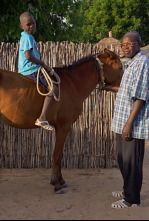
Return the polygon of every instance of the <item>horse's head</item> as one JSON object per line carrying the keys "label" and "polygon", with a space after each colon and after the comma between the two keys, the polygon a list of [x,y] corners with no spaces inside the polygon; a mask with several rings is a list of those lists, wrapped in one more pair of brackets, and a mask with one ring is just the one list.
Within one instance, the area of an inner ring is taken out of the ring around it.
{"label": "horse's head", "polygon": [[118,91],[118,90],[121,80],[123,73],[122,64],[120,59],[118,55],[113,52],[108,50],[109,49],[104,49],[104,53],[99,55],[98,58],[103,64],[103,73],[105,80],[105,87],[102,89],[107,90],[114,91]]}

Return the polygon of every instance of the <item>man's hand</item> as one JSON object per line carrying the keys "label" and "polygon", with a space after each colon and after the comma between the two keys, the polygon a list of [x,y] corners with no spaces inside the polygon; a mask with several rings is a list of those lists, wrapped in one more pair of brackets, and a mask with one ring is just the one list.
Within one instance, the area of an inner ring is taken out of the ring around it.
{"label": "man's hand", "polygon": [[131,133],[132,128],[132,124],[126,123],[124,126],[124,127],[122,131],[122,138],[126,141],[128,142],[132,140]]}
{"label": "man's hand", "polygon": [[122,138],[127,141],[131,141],[132,140],[131,133],[133,124],[140,111],[142,107],[145,103],[145,101],[144,100],[136,99],[134,101],[133,107],[131,111],[127,121],[122,131]]}

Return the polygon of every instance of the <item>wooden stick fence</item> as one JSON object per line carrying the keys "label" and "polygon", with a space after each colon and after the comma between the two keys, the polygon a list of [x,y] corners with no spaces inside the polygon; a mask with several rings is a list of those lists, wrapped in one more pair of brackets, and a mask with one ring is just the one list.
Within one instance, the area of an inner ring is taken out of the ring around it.
{"label": "wooden stick fence", "polygon": [[[62,163],[62,167],[71,169],[74,168],[111,168],[117,166],[117,154],[115,138],[115,134],[111,132],[110,128],[116,94],[114,93],[103,91],[101,92],[97,87],[86,100],[83,105],[83,112],[72,126],[65,145]],[[38,167],[47,168],[51,168],[52,164],[52,160],[55,142],[55,132],[49,132],[40,128],[32,130],[18,129],[2,124],[1,123],[0,138],[0,167],[7,168],[33,168]],[[88,55],[97,53],[103,49],[96,46],[96,47],[91,44],[71,44],[67,42],[58,43],[48,42],[44,43],[40,42],[37,45],[39,51],[42,59],[48,65],[52,67],[58,67],[71,64],[81,58]],[[19,44],[1,43],[0,46],[0,68],[17,72],[18,56]],[[114,51],[114,46],[110,46]]]}

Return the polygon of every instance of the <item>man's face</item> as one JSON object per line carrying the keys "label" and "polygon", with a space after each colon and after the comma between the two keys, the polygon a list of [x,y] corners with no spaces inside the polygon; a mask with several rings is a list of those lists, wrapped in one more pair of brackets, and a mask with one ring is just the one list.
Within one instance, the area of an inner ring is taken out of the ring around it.
{"label": "man's face", "polygon": [[122,40],[122,50],[125,56],[125,57],[129,58],[133,58],[140,50],[140,45],[142,44],[138,41],[137,41],[135,37],[130,37],[130,36],[128,37],[124,37]]}

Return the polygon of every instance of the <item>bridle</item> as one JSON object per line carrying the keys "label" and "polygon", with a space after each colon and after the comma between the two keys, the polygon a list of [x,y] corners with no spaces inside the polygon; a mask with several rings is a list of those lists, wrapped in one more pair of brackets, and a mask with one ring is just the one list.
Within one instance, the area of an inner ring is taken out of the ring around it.
{"label": "bridle", "polygon": [[105,88],[105,80],[103,68],[104,63],[100,61],[98,57],[96,57],[96,60],[99,66],[100,74],[101,81],[100,79],[99,84],[99,88],[101,91],[104,86]]}

